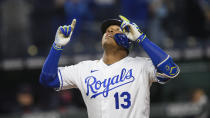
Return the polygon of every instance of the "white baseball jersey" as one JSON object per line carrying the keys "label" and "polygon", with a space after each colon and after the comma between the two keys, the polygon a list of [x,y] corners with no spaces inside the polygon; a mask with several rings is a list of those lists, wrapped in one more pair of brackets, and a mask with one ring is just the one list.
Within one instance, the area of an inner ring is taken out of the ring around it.
{"label": "white baseball jersey", "polygon": [[88,61],[84,61],[79,63],[75,65],[64,67],[59,67],[58,72],[59,77],[60,81],[60,90],[74,88],[78,88],[81,92],[85,103],[87,107],[88,115],[89,118],[149,118],[150,110],[150,87],[153,81],[157,81],[155,76],[156,70],[152,63],[152,61],[148,58],[137,57],[135,58],[129,57],[125,57],[125,58],[111,65],[106,65],[102,60]]}

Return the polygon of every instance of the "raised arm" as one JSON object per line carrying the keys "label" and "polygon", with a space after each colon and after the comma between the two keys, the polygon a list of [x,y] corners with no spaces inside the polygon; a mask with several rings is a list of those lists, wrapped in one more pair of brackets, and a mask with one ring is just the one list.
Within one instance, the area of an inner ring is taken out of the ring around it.
{"label": "raised arm", "polygon": [[53,44],[49,54],[43,66],[42,71],[40,75],[40,83],[46,87],[59,88],[60,84],[60,82],[58,76],[58,65],[59,59],[61,55],[63,49],[65,45],[69,42],[73,31],[76,23],[76,19],[75,18],[72,22],[72,24],[68,26],[60,26],[57,30],[54,43]]}
{"label": "raised arm", "polygon": [[148,39],[145,34],[141,32],[137,25],[135,23],[131,23],[129,20],[122,16],[119,17],[123,20],[121,27],[127,36],[130,40],[135,41],[140,45],[141,45],[146,52],[148,54],[152,61],[154,66],[156,67],[157,71],[156,75],[158,80],[163,83],[170,79],[171,78],[175,78],[179,73],[179,68],[174,62],[171,57],[166,53],[159,47]]}

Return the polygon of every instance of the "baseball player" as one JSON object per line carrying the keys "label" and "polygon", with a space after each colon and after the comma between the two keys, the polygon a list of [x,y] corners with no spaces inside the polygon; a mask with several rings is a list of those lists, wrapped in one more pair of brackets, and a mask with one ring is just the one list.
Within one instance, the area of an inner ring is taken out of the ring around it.
{"label": "baseball player", "polygon": [[[60,26],[57,31],[53,45],[49,54],[44,64],[40,77],[40,83],[45,86],[55,88],[58,90],[77,88],[81,91],[82,96],[87,107],[88,115],[89,118],[149,118],[150,110],[150,87],[153,82],[165,83],[169,80],[175,78],[179,72],[178,66],[173,62],[172,58],[156,45],[149,40],[144,33],[141,32],[136,24],[131,22],[127,18],[120,16],[121,20],[113,19],[109,19],[103,22],[101,26],[101,32],[103,33],[102,44],[104,51],[102,58],[98,60],[92,60],[84,61],[74,65],[63,67],[58,67],[59,58],[65,45],[70,41],[72,33],[74,29],[76,21],[75,18],[70,26]],[[128,56],[131,43],[138,43],[146,52],[150,58],[138,57],[133,58]]]}

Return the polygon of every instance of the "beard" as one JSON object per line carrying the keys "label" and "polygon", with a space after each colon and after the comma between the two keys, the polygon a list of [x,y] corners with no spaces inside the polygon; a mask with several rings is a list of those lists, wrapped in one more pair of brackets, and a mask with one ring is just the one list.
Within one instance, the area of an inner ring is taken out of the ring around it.
{"label": "beard", "polygon": [[112,51],[116,50],[114,51],[121,50],[125,50],[125,48],[121,46],[118,45],[113,36],[113,38],[107,38],[106,39],[105,34],[102,39],[102,48],[107,51],[109,51],[114,50]]}
{"label": "beard", "polygon": [[119,50],[126,50],[124,47],[120,46],[115,42],[115,43],[110,42],[106,42],[102,44],[102,47],[103,49],[108,51],[109,49],[109,51],[114,50],[112,51],[116,50],[114,51]]}

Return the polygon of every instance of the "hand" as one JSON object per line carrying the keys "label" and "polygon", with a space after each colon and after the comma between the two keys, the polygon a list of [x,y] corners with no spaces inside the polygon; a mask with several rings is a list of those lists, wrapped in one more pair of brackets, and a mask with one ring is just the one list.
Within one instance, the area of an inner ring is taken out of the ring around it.
{"label": "hand", "polygon": [[142,36],[143,33],[141,32],[139,28],[136,24],[129,21],[128,19],[121,15],[119,15],[120,19],[123,21],[121,25],[121,27],[123,31],[130,40],[135,41],[141,36]]}
{"label": "hand", "polygon": [[72,33],[75,27],[76,22],[76,18],[75,20],[74,18],[71,24],[72,25],[65,26],[67,25],[61,26],[57,29],[57,30],[54,43],[55,43],[56,47],[59,48],[63,47],[64,46],[70,41]]}

